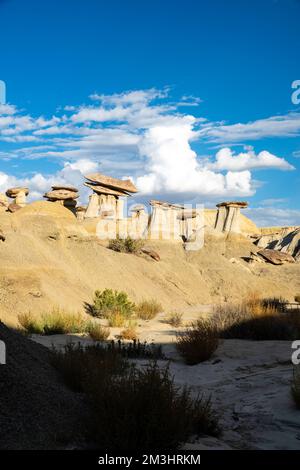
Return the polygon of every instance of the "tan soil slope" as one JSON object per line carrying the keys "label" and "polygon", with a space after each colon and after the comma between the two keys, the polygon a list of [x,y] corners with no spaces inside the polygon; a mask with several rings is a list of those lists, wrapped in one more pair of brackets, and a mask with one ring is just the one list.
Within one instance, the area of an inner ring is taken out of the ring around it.
{"label": "tan soil slope", "polygon": [[154,297],[160,301],[166,309],[177,309],[189,305],[209,303],[239,298],[250,291],[258,291],[265,295],[280,295],[292,299],[296,293],[300,291],[300,264],[282,266],[260,265],[251,267],[239,257],[249,255],[251,250],[258,249],[251,243],[241,237],[226,239],[207,234],[204,248],[197,252],[185,252],[180,242],[152,242],[147,244],[159,252],[162,261],[156,262],[148,257],[117,253],[108,249],[96,239],[89,236],[70,211],[54,203],[36,202],[13,214],[0,214],[0,226],[6,238],[5,242],[0,242],[0,258],[1,262],[0,281],[0,319],[15,324],[18,314],[30,310],[34,312],[47,311],[54,306],[60,306],[69,310],[83,310],[85,302],[91,302],[94,290],[106,288],[123,289],[135,300]]}

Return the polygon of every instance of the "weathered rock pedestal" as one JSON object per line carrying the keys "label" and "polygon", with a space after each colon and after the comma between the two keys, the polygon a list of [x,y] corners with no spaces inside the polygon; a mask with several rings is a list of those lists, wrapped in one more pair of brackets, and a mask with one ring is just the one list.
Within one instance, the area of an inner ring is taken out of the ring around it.
{"label": "weathered rock pedestal", "polygon": [[104,175],[99,173],[95,173],[86,176],[87,181],[83,184],[93,190],[93,194],[89,197],[89,203],[85,214],[85,218],[94,218],[101,217],[102,219],[121,220],[124,218],[124,200],[120,197],[128,197],[132,193],[136,193],[137,190],[133,183],[129,180],[122,180]]}
{"label": "weathered rock pedestal", "polygon": [[79,196],[78,189],[71,186],[61,186],[57,185],[52,187],[52,191],[45,193],[44,197],[49,201],[62,205],[70,210],[76,215],[76,204],[77,204],[76,200]]}
{"label": "weathered rock pedestal", "polygon": [[230,202],[223,202],[217,205],[218,209],[215,226],[215,229],[220,232],[224,232],[241,233],[240,226],[240,209],[248,207],[248,202],[232,201]]}
{"label": "weathered rock pedestal", "polygon": [[128,233],[132,238],[145,238],[147,234],[147,231],[149,218],[144,206],[140,204],[137,204],[130,209],[131,215],[131,219],[129,228]]}
{"label": "weathered rock pedestal", "polygon": [[183,206],[155,200],[151,200],[150,204],[152,207],[152,213],[150,218],[149,229],[149,239],[166,240],[182,240],[182,229],[178,215],[182,212],[184,208]]}
{"label": "weathered rock pedestal", "polygon": [[6,196],[14,200],[13,201],[12,203],[14,206],[18,206],[20,208],[24,207],[27,203],[26,197],[27,197],[29,193],[29,189],[25,187],[14,187],[16,188],[11,188],[6,191]]}

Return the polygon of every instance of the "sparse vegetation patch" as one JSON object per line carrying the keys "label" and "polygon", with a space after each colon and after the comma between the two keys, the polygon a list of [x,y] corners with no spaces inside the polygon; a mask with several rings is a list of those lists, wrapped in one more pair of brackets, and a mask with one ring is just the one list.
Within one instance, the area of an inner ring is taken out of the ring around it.
{"label": "sparse vegetation patch", "polygon": [[137,304],[135,311],[138,318],[142,319],[143,320],[150,320],[154,318],[158,313],[162,311],[162,307],[161,304],[154,299],[150,299],[148,300],[144,300]]}

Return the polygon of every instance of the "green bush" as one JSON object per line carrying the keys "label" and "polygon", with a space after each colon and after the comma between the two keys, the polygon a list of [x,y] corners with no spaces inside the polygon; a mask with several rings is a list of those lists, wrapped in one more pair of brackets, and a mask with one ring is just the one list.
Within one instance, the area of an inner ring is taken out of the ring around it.
{"label": "green bush", "polygon": [[113,250],[118,252],[138,254],[141,250],[144,245],[144,241],[140,239],[134,239],[129,236],[126,238],[122,238],[118,237],[114,239],[109,240],[109,244],[108,247]]}
{"label": "green bush", "polygon": [[130,317],[134,310],[135,306],[129,299],[127,293],[122,291],[118,292],[111,289],[104,289],[103,291],[97,290],[94,296],[94,302],[92,306],[92,312],[94,316],[108,318],[109,314],[117,312],[122,315],[126,318]]}
{"label": "green bush", "polygon": [[176,345],[177,349],[188,365],[194,365],[209,359],[218,347],[219,340],[218,339],[218,330],[211,322],[204,320],[199,320],[192,323],[185,331],[178,334]]}
{"label": "green bush", "polygon": [[162,307],[161,304],[154,299],[149,299],[151,300],[144,300],[137,304],[135,311],[137,317],[143,320],[150,320],[154,318],[158,313],[162,311]]}

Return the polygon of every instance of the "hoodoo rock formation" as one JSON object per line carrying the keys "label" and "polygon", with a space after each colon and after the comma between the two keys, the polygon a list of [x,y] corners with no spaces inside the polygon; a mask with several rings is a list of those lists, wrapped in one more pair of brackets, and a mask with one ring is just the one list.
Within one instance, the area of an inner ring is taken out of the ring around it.
{"label": "hoodoo rock formation", "polygon": [[104,175],[99,173],[91,174],[86,176],[87,181],[83,184],[93,190],[93,194],[89,197],[89,203],[85,215],[86,218],[95,218],[100,217],[104,218],[108,217],[112,219],[121,219],[124,217],[123,210],[124,210],[123,201],[120,197],[127,197],[133,193],[137,193],[137,189],[130,180],[122,180]]}
{"label": "hoodoo rock formation", "polygon": [[[9,198],[13,199],[13,201],[8,207],[9,210],[10,205],[12,209],[13,209],[13,205],[17,211],[18,208],[24,207],[27,203],[26,197],[27,197],[29,193],[29,189],[25,187],[14,187],[16,188],[11,188],[6,191],[6,196]],[[13,212],[16,210],[10,210]]]}
{"label": "hoodoo rock formation", "polygon": [[229,202],[224,202],[217,204],[218,211],[216,220],[215,229],[220,232],[230,232],[239,233],[241,232],[240,223],[240,209],[248,207],[248,202],[231,201]]}
{"label": "hoodoo rock formation", "polygon": [[74,212],[77,204],[76,200],[79,196],[78,189],[74,187],[70,186],[62,186],[56,185],[52,186],[52,190],[44,194],[44,197],[49,201],[58,203],[64,206]]}

